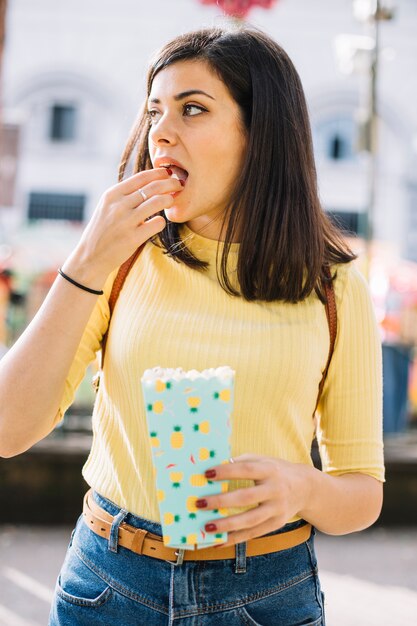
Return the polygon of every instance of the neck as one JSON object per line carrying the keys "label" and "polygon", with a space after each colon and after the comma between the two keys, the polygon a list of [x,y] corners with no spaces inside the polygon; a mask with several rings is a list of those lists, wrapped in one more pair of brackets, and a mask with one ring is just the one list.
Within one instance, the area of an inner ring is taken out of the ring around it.
{"label": "neck", "polygon": [[[205,221],[201,218],[197,218],[186,222],[186,226],[193,232],[207,239],[224,242],[225,238],[226,227],[222,229],[222,225],[215,218],[211,220]],[[239,239],[234,237],[232,240],[232,243],[239,243]]]}

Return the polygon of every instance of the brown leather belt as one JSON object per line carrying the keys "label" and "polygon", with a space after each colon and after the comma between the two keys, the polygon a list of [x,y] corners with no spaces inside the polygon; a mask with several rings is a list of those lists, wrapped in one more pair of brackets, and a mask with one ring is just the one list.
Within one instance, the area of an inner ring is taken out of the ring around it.
{"label": "brown leather belt", "polygon": [[[235,559],[235,546],[203,548],[196,550],[177,550],[164,545],[161,537],[139,528],[123,523],[119,525],[118,536],[118,545],[128,549],[136,553],[180,564],[184,560],[189,561]],[[246,556],[255,556],[280,551],[294,547],[308,540],[311,534],[312,527],[309,523],[294,530],[274,535],[260,537],[247,541]],[[110,530],[114,517],[98,505],[92,497],[91,488],[84,496],[83,514],[86,525],[99,536],[108,539],[110,535]]]}

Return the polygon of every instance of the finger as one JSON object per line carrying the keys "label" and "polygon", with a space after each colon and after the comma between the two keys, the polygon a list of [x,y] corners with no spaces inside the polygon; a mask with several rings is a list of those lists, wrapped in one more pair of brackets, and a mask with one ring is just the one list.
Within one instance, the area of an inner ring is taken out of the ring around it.
{"label": "finger", "polygon": [[285,520],[277,518],[270,518],[258,524],[257,524],[250,528],[246,528],[234,531],[229,531],[227,541],[218,547],[223,547],[230,546],[262,536],[268,533],[273,532],[282,527],[286,522]]}
{"label": "finger", "polygon": [[214,533],[236,531],[244,529],[249,529],[262,523],[270,518],[275,516],[272,506],[268,504],[264,504],[238,514],[215,519],[216,520],[211,520],[205,524],[205,531]]}
{"label": "finger", "polygon": [[238,462],[223,464],[206,470],[205,477],[211,480],[225,480],[238,479],[263,480],[271,474],[271,464],[272,460],[265,457],[260,457],[259,459],[253,460],[241,460]]}
{"label": "finger", "polygon": [[166,224],[166,220],[161,216],[156,216],[144,222],[140,226],[140,231],[137,232],[140,233],[140,240],[137,245],[139,246],[146,241],[160,232],[165,228]]}
{"label": "finger", "polygon": [[[181,191],[183,188],[178,179],[173,178],[169,178],[166,180],[161,180],[147,184],[134,192],[125,197],[124,202],[130,208],[136,208],[151,198],[156,195],[161,195]],[[147,197],[146,201],[143,194]]]}
{"label": "finger", "polygon": [[174,198],[170,194],[156,195],[145,201],[134,210],[131,211],[132,216],[132,220],[136,221],[137,226],[138,225],[159,213],[173,206],[175,202]]}
{"label": "finger", "polygon": [[117,184],[115,187],[122,195],[128,195],[136,191],[151,182],[157,180],[163,180],[169,178],[171,178],[165,168],[154,168],[156,169],[144,170],[135,174],[123,181]]}
{"label": "finger", "polygon": [[261,461],[266,459],[267,457],[260,455],[252,453],[247,453],[234,457],[233,458],[233,463],[238,463],[244,461]]}
{"label": "finger", "polygon": [[206,510],[230,508],[235,507],[244,507],[253,505],[257,505],[265,501],[270,500],[273,496],[266,485],[262,484],[251,487],[247,487],[222,494],[218,494],[205,497],[200,500],[207,502],[206,506],[198,506],[198,508]]}

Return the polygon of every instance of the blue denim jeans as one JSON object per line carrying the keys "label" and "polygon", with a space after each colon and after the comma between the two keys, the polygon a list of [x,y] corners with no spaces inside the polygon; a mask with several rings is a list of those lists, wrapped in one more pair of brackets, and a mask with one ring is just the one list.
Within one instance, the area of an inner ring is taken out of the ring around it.
{"label": "blue denim jeans", "polygon": [[[113,526],[114,531],[109,539],[103,539],[87,527],[81,515],[72,534],[63,566],[57,580],[48,626],[270,626],[321,626],[325,624],[323,604],[314,549],[314,532],[308,541],[293,548],[265,555],[246,557],[244,543],[237,545],[236,558],[216,561],[185,561],[180,565],[131,552],[116,543],[118,525],[124,522],[161,536],[161,525],[131,514],[94,491],[93,498],[101,507],[117,518]],[[275,532],[279,533],[300,526],[305,522],[294,522]]]}

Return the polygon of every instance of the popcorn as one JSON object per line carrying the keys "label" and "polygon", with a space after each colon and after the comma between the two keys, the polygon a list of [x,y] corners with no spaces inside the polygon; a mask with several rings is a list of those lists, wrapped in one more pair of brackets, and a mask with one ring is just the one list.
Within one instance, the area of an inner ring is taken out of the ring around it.
{"label": "popcorn", "polygon": [[178,381],[187,378],[191,380],[201,377],[207,379],[216,377],[222,380],[227,379],[233,379],[235,372],[228,366],[223,366],[216,368],[211,368],[200,371],[193,369],[194,370],[185,371],[181,368],[163,368],[158,366],[151,369],[146,369],[142,377],[142,382],[153,382],[158,379],[164,380],[173,379]]}
{"label": "popcorn", "polygon": [[196,500],[202,497],[227,491],[228,481],[210,481],[203,475],[206,469],[227,462],[231,455],[230,444],[235,371],[227,366],[199,371],[156,367],[145,371],[141,379],[149,431],[149,438],[155,470],[156,486],[164,542],[167,546],[185,549],[195,549],[222,543],[227,540],[227,533],[206,533],[203,526],[209,521],[227,515],[227,511],[221,509],[217,511],[200,509],[195,506]]}

